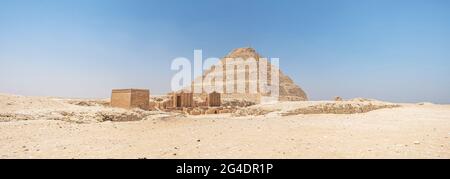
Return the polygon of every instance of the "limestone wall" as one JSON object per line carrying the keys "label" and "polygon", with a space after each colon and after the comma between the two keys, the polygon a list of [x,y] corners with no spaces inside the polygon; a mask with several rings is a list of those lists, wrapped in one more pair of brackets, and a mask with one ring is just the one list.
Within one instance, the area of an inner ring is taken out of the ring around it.
{"label": "limestone wall", "polygon": [[146,110],[150,109],[149,108],[149,96],[150,98],[149,90],[133,89],[117,89],[112,91],[111,100],[111,105],[112,107],[116,107],[128,109],[135,108],[140,108]]}
{"label": "limestone wall", "polygon": [[130,108],[131,92],[128,90],[113,90],[112,93],[111,98],[111,102],[110,104],[112,107],[127,108],[127,109]]}
{"label": "limestone wall", "polygon": [[149,108],[149,99],[150,95],[148,90],[132,90],[131,97],[130,107],[132,108],[136,108],[147,109]]}

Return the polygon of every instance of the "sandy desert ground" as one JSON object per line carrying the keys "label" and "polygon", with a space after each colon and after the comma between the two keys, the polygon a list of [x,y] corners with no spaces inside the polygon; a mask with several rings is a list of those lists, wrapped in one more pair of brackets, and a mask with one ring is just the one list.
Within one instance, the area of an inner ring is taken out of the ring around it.
{"label": "sandy desert ground", "polygon": [[[171,158],[446,158],[450,158],[450,105],[438,105],[429,103],[413,104],[394,104],[375,101],[366,102],[362,101],[338,102],[330,101],[292,102],[284,102],[274,105],[259,105],[248,108],[267,111],[261,114],[230,114],[190,116],[158,111],[127,110],[105,107],[106,100],[90,100],[37,97],[29,97],[0,94],[0,158]],[[341,114],[341,110],[332,108],[335,104],[355,105],[368,104],[376,110],[364,111],[365,113]],[[321,108],[332,112],[326,114],[318,112],[315,107],[324,104]]]}

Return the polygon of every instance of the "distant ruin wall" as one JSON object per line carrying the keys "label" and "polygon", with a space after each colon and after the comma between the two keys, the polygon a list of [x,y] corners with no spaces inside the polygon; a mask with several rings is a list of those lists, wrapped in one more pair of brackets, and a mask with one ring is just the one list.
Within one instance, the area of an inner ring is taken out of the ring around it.
{"label": "distant ruin wall", "polygon": [[193,93],[186,93],[182,92],[180,93],[173,93],[172,96],[172,100],[173,106],[174,108],[185,107],[192,107],[194,106]]}
{"label": "distant ruin wall", "polygon": [[111,103],[110,103],[112,107],[127,108],[127,109],[131,107],[130,106],[131,92],[122,90],[113,90],[112,93],[111,99]]}
{"label": "distant ruin wall", "polygon": [[146,110],[149,108],[149,102],[150,94],[149,90],[137,89],[117,89],[112,91],[111,100],[111,105],[112,107],[116,107],[128,109],[135,108],[140,108]]}
{"label": "distant ruin wall", "polygon": [[150,95],[148,90],[135,90],[137,91],[133,91],[131,95],[131,100],[130,105],[132,108],[136,108],[147,109],[149,108],[149,99]]}
{"label": "distant ruin wall", "polygon": [[214,92],[209,94],[208,95],[207,102],[208,106],[213,107],[217,107],[221,106],[221,94],[216,92]]}

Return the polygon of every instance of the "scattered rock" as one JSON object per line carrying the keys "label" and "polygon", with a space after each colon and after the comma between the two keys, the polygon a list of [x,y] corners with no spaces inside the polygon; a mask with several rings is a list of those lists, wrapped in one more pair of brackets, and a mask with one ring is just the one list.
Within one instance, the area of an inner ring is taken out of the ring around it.
{"label": "scattered rock", "polygon": [[201,111],[197,110],[192,110],[190,113],[190,115],[201,115]]}
{"label": "scattered rock", "polygon": [[241,100],[234,99],[232,100],[228,100],[223,102],[222,105],[223,106],[227,106],[227,108],[238,107],[247,107],[255,105],[256,103],[251,101]]}
{"label": "scattered rock", "polygon": [[84,101],[76,100],[70,100],[68,101],[67,102],[67,103],[79,106],[89,107],[96,106],[109,106],[109,102],[105,101],[95,100],[88,100]]}
{"label": "scattered rock", "polygon": [[375,100],[363,98],[355,98],[349,101],[358,102],[372,102],[377,100]]}
{"label": "scattered rock", "polygon": [[231,110],[227,109],[222,109],[224,110],[220,110],[219,113],[222,114],[231,113]]}
{"label": "scattered rock", "polygon": [[273,112],[276,110],[271,110],[256,108],[243,108],[235,111],[232,115],[234,117],[251,116],[258,116],[265,115],[269,113]]}
{"label": "scattered rock", "polygon": [[340,97],[338,96],[334,98],[334,101],[339,101],[339,102],[344,100]]}
{"label": "scattered rock", "polygon": [[214,108],[209,108],[211,109],[206,110],[205,114],[219,114],[219,110]]}
{"label": "scattered rock", "polygon": [[362,103],[323,103],[325,104],[321,104],[305,107],[300,108],[286,112],[285,112],[280,115],[284,116],[288,116],[302,114],[347,114],[364,113],[369,112],[375,110],[387,108],[392,108],[399,107],[399,105],[393,104],[384,104]]}
{"label": "scattered rock", "polygon": [[19,113],[0,113],[0,121],[6,121],[29,120],[56,120],[69,122],[82,123],[107,122],[106,121],[118,122],[127,121],[135,121],[153,119],[175,116],[178,114],[154,111],[147,111],[139,109],[128,110],[122,109],[109,108],[99,107],[84,107],[80,109],[76,108],[74,109],[70,108],[66,109],[57,109],[35,110],[26,111]]}

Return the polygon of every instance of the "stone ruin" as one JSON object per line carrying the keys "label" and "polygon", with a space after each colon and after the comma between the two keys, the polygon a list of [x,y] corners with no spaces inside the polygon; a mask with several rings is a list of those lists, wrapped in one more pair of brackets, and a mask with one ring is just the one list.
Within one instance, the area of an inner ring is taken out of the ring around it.
{"label": "stone ruin", "polygon": [[152,108],[158,110],[182,113],[192,115],[220,114],[233,112],[236,107],[226,106],[222,105],[221,93],[213,92],[208,94],[204,93],[198,96],[188,92],[182,91],[170,93],[163,97],[155,98],[151,103]]}
{"label": "stone ruin", "polygon": [[172,93],[172,107],[175,108],[183,108],[194,107],[193,93],[181,92],[177,93]]}
{"label": "stone ruin", "polygon": [[168,98],[150,102],[149,90],[139,89],[114,89],[112,93],[110,105],[113,107],[128,109],[139,108],[145,110],[152,110],[157,109],[167,111],[181,111],[187,114],[191,114],[191,110],[195,114],[197,110],[199,114],[211,114],[228,113],[229,110],[223,110],[221,98],[221,94],[216,92],[208,94],[203,94],[204,97],[199,100],[194,100],[194,94],[192,93],[182,91],[178,92],[168,93]]}
{"label": "stone ruin", "polygon": [[222,107],[221,94],[216,92],[208,94],[204,94],[203,97],[198,100],[194,100],[194,94],[192,93],[182,91],[170,93],[166,96],[150,102],[150,95],[149,90],[141,89],[113,89],[112,92],[110,106],[127,109],[139,108],[143,110],[154,110],[156,109],[171,112],[178,112],[186,114],[195,115],[229,113],[233,111]]}
{"label": "stone ruin", "polygon": [[[205,71],[203,75],[193,80],[191,85],[180,91],[170,93],[166,96],[160,97],[149,102],[148,95],[146,97],[145,92],[137,90],[113,90],[111,102],[111,106],[126,108],[128,109],[138,107],[142,109],[170,111],[180,111],[189,114],[197,115],[204,114],[216,114],[221,113],[234,112],[238,109],[261,103],[263,103],[265,98],[269,95],[261,91],[257,88],[257,93],[250,93],[250,85],[259,87],[259,72],[263,71],[267,71],[268,75],[267,80],[271,81],[270,71],[275,67],[268,62],[267,68],[262,68],[258,66],[256,70],[250,70],[247,65],[245,69],[239,70],[235,69],[241,64],[233,64],[235,68],[225,68],[222,74],[215,70],[214,66]],[[304,101],[308,100],[306,93],[297,85],[295,84],[293,80],[278,69],[280,73],[279,101]],[[263,58],[252,48],[239,48],[234,50],[224,57],[221,61],[226,64],[225,58],[240,58],[244,59],[253,58],[257,61],[267,61],[267,59]],[[210,86],[203,84],[203,78],[208,75],[217,76],[223,75],[223,81],[214,81]],[[216,89],[213,87],[218,85],[223,86],[224,92],[210,92],[203,89]],[[237,84],[245,84],[245,92],[236,92]],[[235,79],[231,89],[227,89],[228,82],[224,79]],[[258,80],[252,81],[249,79],[250,75],[257,76]],[[246,76],[243,78],[238,81],[237,76]],[[200,92],[195,91],[194,89],[202,89]],[[231,76],[226,75],[231,74]]]}
{"label": "stone ruin", "polygon": [[149,90],[141,89],[114,89],[113,91],[112,89],[111,101],[110,105],[113,107],[123,108],[127,109],[138,108],[145,110],[149,110],[149,102],[150,94]]}
{"label": "stone ruin", "polygon": [[217,107],[221,106],[221,94],[216,92],[211,92],[213,93],[208,94],[208,96],[206,100],[207,105],[210,107]]}

